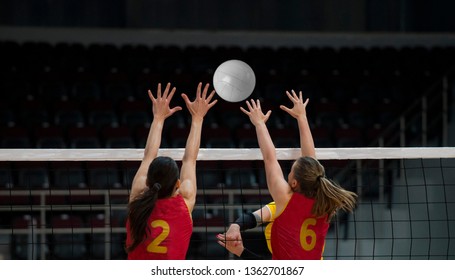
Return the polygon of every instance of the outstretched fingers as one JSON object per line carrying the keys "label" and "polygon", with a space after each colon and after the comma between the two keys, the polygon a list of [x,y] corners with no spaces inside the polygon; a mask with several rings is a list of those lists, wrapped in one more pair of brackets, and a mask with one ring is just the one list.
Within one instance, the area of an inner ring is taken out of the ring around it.
{"label": "outstretched fingers", "polygon": [[[208,107],[209,109],[214,106],[217,102],[219,100],[212,100],[215,94],[216,93],[214,89],[212,91],[208,94],[209,90],[210,85],[211,84],[207,83],[204,88],[202,95],[202,99],[206,101],[208,103]],[[207,98],[207,94],[209,95],[208,96]]]}
{"label": "outstretched fingers", "polygon": [[249,116],[251,116],[251,112],[253,111],[253,108],[249,101],[247,99],[246,103],[248,110],[243,108],[244,107],[240,107],[240,110],[244,113]]}
{"label": "outstretched fingers", "polygon": [[[173,97],[175,92],[176,92],[176,87],[173,87],[170,93],[166,96],[164,98],[168,100],[169,103],[170,101]],[[167,85],[170,86],[170,84]],[[167,93],[167,90],[166,91]]]}
{"label": "outstretched fingers", "polygon": [[295,104],[297,102],[301,101],[302,99],[302,94],[301,90],[299,93],[299,97],[294,90],[291,90],[291,92],[287,91],[286,92],[287,95],[290,100]]}
{"label": "outstretched fingers", "polygon": [[279,108],[286,112],[290,114],[291,113],[291,109],[283,105],[278,106],[281,107]]}
{"label": "outstretched fingers", "polygon": [[[299,91],[299,99],[303,101],[303,95],[302,91]],[[308,98],[307,97],[307,99],[308,99]]]}
{"label": "outstretched fingers", "polygon": [[192,102],[190,101],[188,96],[184,93],[181,94],[181,95],[187,107],[191,105]]}
{"label": "outstretched fingers", "polygon": [[197,87],[195,99],[191,101],[187,95],[188,94],[182,93],[181,95],[184,100],[187,107],[193,117],[199,118],[203,118],[206,114],[217,102],[217,100],[212,100],[215,94],[214,90],[210,91],[210,94],[208,94],[210,85],[208,82],[202,89],[202,82],[200,82]]}
{"label": "outstretched fingers", "polygon": [[159,85],[158,96],[158,98],[161,98],[166,99],[168,95],[171,84],[169,83],[167,83],[165,88],[164,91],[164,93],[161,89],[161,82]]}
{"label": "outstretched fingers", "polygon": [[209,101],[208,107],[209,105],[209,109],[213,107],[218,101],[219,100],[214,99],[216,100],[211,101],[215,94],[215,90],[212,90],[211,94],[209,96],[206,100],[207,100],[208,103]]}
{"label": "outstretched fingers", "polygon": [[253,98],[252,100],[251,98],[250,103],[252,108],[255,109],[256,108],[256,104]]}
{"label": "outstretched fingers", "polygon": [[170,114],[168,115],[171,115],[178,111],[182,110],[182,107],[181,106],[177,106],[171,109],[170,110]]}
{"label": "outstretched fingers", "polygon": [[248,115],[250,114],[251,113],[242,107],[240,107],[240,110],[247,115]]}
{"label": "outstretched fingers", "polygon": [[[204,88],[203,92],[202,93],[202,97],[204,100],[207,99],[207,93],[210,85],[211,84],[207,83]],[[200,84],[202,84],[201,82]]]}
{"label": "outstretched fingers", "polygon": [[172,98],[176,90],[176,86],[171,89],[171,83],[167,83],[166,87],[163,93],[161,83],[158,83],[157,90],[157,94],[156,98],[154,97],[152,92],[150,91],[152,90],[148,90],[148,94],[151,100],[153,101],[159,99],[166,99],[170,101]]}
{"label": "outstretched fingers", "polygon": [[264,122],[267,122],[272,112],[270,109],[266,114],[264,118]]}
{"label": "outstretched fingers", "polygon": [[303,104],[305,107],[306,107],[309,101],[309,98],[307,98]]}
{"label": "outstretched fingers", "polygon": [[156,97],[153,94],[151,90],[148,90],[148,94],[153,104],[153,110],[154,118],[162,118],[164,119],[170,116],[176,112],[182,110],[182,106],[177,106],[173,108],[170,108],[170,103],[176,91],[176,87],[171,87],[171,83],[167,83],[167,84],[163,92],[161,83],[158,83]]}
{"label": "outstretched fingers", "polygon": [[158,83],[157,90],[157,99],[162,97],[161,90],[161,83]]}
{"label": "outstretched fingers", "polygon": [[196,99],[200,99],[201,97],[202,86],[202,82],[200,82],[197,87],[196,95]]}
{"label": "outstretched fingers", "polygon": [[151,91],[152,90],[148,90],[148,94],[150,99],[152,102],[156,102],[156,100]]}
{"label": "outstretched fingers", "polygon": [[280,105],[280,109],[281,109],[289,114],[295,118],[296,118],[302,115],[306,115],[306,107],[309,101],[309,98],[303,99],[303,95],[302,91],[297,92],[293,90],[289,91],[286,91],[286,94],[293,104],[292,108],[287,107],[283,105]]}
{"label": "outstretched fingers", "polygon": [[294,98],[292,94],[291,96],[291,93],[288,91],[286,91],[286,94],[291,101],[294,102]]}

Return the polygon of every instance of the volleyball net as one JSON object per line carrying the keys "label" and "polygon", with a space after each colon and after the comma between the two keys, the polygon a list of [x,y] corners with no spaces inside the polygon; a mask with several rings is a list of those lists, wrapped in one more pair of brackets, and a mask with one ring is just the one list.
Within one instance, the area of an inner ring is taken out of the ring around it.
{"label": "volleyball net", "polygon": [[[0,149],[0,258],[7,259],[124,259],[125,225],[128,198],[132,180],[143,156],[143,149]],[[338,182],[346,189],[356,192],[360,196],[354,213],[340,213],[332,220],[326,241],[323,259],[455,259],[455,148],[316,148],[317,157],[325,167],[327,176]],[[225,232],[230,224],[243,212],[256,210],[273,200],[267,188],[262,157],[259,149],[200,149],[197,166],[198,191],[196,205],[192,214],[194,228],[187,259],[230,259],[235,258],[216,242],[215,234]],[[244,245],[265,256],[269,255],[263,226],[243,233]],[[277,148],[277,155],[286,177],[293,162],[301,154],[299,149]],[[161,149],[158,154],[172,157],[179,163],[185,149]]]}

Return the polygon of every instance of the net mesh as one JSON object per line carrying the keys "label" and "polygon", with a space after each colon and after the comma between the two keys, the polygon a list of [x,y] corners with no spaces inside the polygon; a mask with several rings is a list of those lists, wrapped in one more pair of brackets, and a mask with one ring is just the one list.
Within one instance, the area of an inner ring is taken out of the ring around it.
{"label": "net mesh", "polygon": [[[3,149],[0,153],[0,255],[3,259],[126,259],[124,250],[126,206],[132,179],[139,165],[143,150],[138,149],[38,150],[25,150]],[[455,148],[322,148],[317,150],[317,155],[326,169],[327,176],[338,182],[345,188],[359,194],[359,202],[353,214],[340,213],[332,221],[326,240],[324,259],[455,259]],[[234,257],[215,242],[215,234],[224,232],[229,224],[243,212],[256,210],[272,200],[267,189],[262,160],[259,149],[201,149],[197,169],[198,191],[196,206],[193,212],[194,231],[187,255],[187,259],[229,259]],[[243,233],[244,245],[265,256],[270,256],[264,236],[264,226]],[[299,149],[277,149],[277,154],[286,177],[294,158],[298,157]],[[183,149],[162,149],[160,153],[174,158],[178,161],[183,153]]]}

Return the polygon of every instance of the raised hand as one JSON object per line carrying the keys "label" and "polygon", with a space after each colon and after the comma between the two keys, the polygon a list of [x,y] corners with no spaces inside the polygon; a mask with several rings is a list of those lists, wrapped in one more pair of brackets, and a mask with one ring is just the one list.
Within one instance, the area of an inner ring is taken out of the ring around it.
{"label": "raised hand", "polygon": [[152,102],[153,106],[153,111],[154,119],[159,119],[164,120],[170,116],[177,111],[183,110],[181,106],[177,106],[171,109],[170,107],[170,103],[176,90],[175,86],[171,89],[171,85],[169,82],[166,87],[162,93],[161,87],[161,83],[159,83],[157,89],[157,97],[155,98],[150,90],[148,90],[148,95]]}
{"label": "raised hand", "polygon": [[283,105],[280,106],[281,109],[285,111],[293,117],[297,119],[300,117],[302,117],[306,116],[306,107],[309,101],[308,97],[303,103],[303,100],[302,93],[300,90],[298,97],[294,90],[292,90],[292,95],[289,91],[285,91],[288,97],[292,102],[294,107],[290,108],[289,108]]}
{"label": "raised hand", "polygon": [[207,97],[209,86],[208,82],[202,91],[202,83],[199,83],[197,89],[196,96],[193,102],[191,102],[186,94],[184,93],[181,95],[184,100],[189,111],[193,119],[203,119],[207,112],[212,107],[216,104],[218,100],[211,101],[215,93],[215,89],[211,91],[208,97]]}
{"label": "raised hand", "polygon": [[247,110],[240,106],[240,110],[249,116],[251,123],[255,126],[256,126],[262,123],[266,123],[271,114],[271,110],[270,110],[265,114],[263,113],[261,108],[260,101],[258,100],[254,101],[252,98],[251,101],[246,101],[247,106],[249,110]]}

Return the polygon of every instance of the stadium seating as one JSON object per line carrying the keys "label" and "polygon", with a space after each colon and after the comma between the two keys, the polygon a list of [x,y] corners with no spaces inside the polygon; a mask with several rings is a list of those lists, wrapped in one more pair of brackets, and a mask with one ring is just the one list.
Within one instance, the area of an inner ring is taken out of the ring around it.
{"label": "stadium seating", "polygon": [[[383,128],[397,117],[406,107],[408,100],[432,84],[441,74],[452,66],[450,60],[445,60],[446,55],[453,54],[454,48],[382,48],[376,47],[369,49],[359,47],[335,49],[328,47],[294,48],[281,47],[277,49],[252,47],[244,49],[233,47],[195,47],[126,45],[120,47],[107,44],[93,44],[86,46],[79,44],[22,43],[2,42],[2,48],[11,54],[3,70],[1,90],[8,93],[8,106],[2,105],[0,124],[2,130],[13,124],[18,130],[44,124],[66,128],[87,125],[99,128],[106,126],[125,125],[130,126],[130,138],[136,140],[135,129],[151,123],[151,108],[147,93],[148,88],[154,92],[156,83],[168,81],[173,82],[177,89],[192,94],[197,81],[211,82],[210,74],[223,58],[236,57],[243,59],[254,69],[257,77],[256,87],[251,97],[263,99],[264,106],[273,109],[274,114],[269,123],[271,127],[281,125],[294,128],[293,121],[280,110],[276,110],[278,104],[290,105],[283,91],[293,89],[303,92],[304,97],[310,97],[309,116],[314,126],[328,128],[331,135],[342,123],[362,129],[376,124]],[[225,146],[231,147],[252,146],[241,139],[237,139],[234,132],[250,121],[238,109],[239,105],[220,100],[215,110],[224,113],[207,115],[208,128],[211,123],[225,129],[230,129],[230,139],[223,136],[224,140],[209,137],[202,143],[208,147]],[[64,147],[60,140],[48,142],[28,140],[26,135],[14,138],[12,133],[2,133],[2,146],[6,148],[21,147]],[[70,140],[69,147],[114,147],[118,144],[100,140],[80,143]],[[187,126],[187,115],[180,112],[168,120],[170,125]],[[171,133],[165,136],[164,142],[173,147],[182,146],[181,140]],[[279,138],[279,146],[294,145],[293,141]],[[382,108],[376,104],[387,104],[387,110],[368,110],[372,108]],[[174,105],[184,105],[180,97],[176,95]],[[325,145],[339,146],[329,140]],[[358,141],[355,145],[364,145],[364,141]],[[131,145],[126,141],[120,145]],[[416,64],[417,59],[424,63]],[[143,140],[136,143],[143,145]]]}

